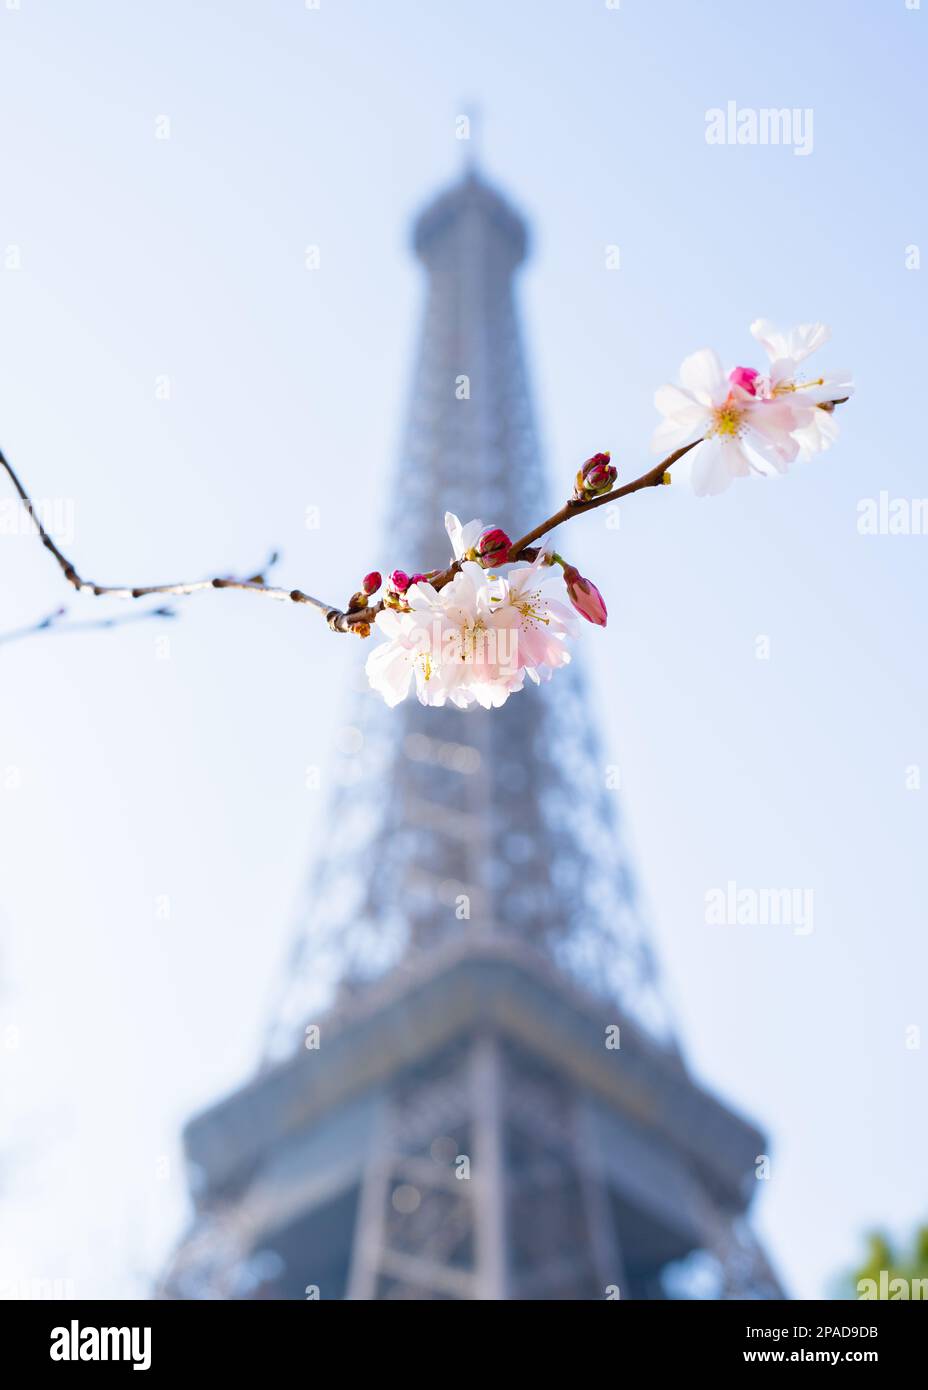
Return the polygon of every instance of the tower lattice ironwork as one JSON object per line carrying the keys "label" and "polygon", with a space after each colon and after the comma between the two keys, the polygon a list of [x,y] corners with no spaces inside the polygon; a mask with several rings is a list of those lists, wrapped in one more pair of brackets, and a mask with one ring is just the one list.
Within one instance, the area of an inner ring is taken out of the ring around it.
{"label": "tower lattice ironwork", "polygon": [[[374,697],[361,699],[343,738],[328,841],[318,863],[272,1024],[265,1063],[253,1082],[188,1125],[186,1149],[198,1175],[195,1223],[165,1279],[172,1296],[406,1298],[780,1297],[779,1286],[744,1220],[762,1136],[695,1083],[682,1060],[657,975],[577,665],[493,711],[422,708],[413,698],[390,712]],[[447,562],[444,510],[500,524],[515,535],[548,510],[513,282],[528,245],[525,224],[473,169],[418,217],[414,244],[427,276],[426,304],[390,532],[392,553],[410,569]]]}

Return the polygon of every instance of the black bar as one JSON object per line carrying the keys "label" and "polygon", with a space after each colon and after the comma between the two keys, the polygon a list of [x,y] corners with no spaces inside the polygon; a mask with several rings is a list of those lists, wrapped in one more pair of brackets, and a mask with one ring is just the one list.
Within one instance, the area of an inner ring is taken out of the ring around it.
{"label": "black bar", "polygon": [[66,1377],[87,1369],[96,1374],[132,1373],[136,1360],[147,1375],[191,1369],[238,1376],[291,1370],[311,1380],[361,1374],[369,1356],[377,1379],[403,1371],[417,1382],[450,1374],[456,1380],[470,1365],[487,1373],[515,1365],[521,1383],[534,1363],[551,1372],[566,1358],[572,1384],[594,1375],[594,1364],[612,1378],[634,1366],[636,1377],[668,1371],[697,1372],[717,1369],[820,1366],[840,1373],[852,1367],[901,1370],[916,1361],[927,1327],[924,1303],[866,1301],[728,1302],[626,1302],[491,1305],[382,1303],[362,1305],[310,1300],[299,1302],[39,1301],[0,1303],[3,1362],[28,1375],[34,1369]]}

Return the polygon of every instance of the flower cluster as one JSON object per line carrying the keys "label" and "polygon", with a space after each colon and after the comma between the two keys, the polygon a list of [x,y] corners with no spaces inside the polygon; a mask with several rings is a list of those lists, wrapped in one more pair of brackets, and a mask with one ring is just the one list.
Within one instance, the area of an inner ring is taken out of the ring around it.
{"label": "flower cluster", "polygon": [[680,385],[664,385],[656,392],[655,403],[664,418],[653,434],[653,452],[663,455],[701,440],[692,458],[692,481],[698,496],[724,492],[734,477],[785,472],[796,457],[807,458],[831,445],[837,435],[832,404],[852,394],[853,385],[848,371],[810,377],[800,365],[830,338],[830,330],[823,324],[804,324],[785,334],[760,318],[751,325],[751,333],[767,354],[768,366],[764,371],[739,365],[727,373],[715,351],[704,348],[685,359],[680,371]]}
{"label": "flower cluster", "polygon": [[445,524],[461,567],[451,580],[438,590],[422,575],[404,589],[402,608],[386,607],[376,616],[376,629],[386,639],[368,658],[366,668],[370,683],[392,707],[405,698],[414,680],[417,696],[422,704],[498,707],[523,686],[526,676],[535,683],[549,679],[553,671],[571,660],[565,641],[575,625],[569,608],[552,595],[550,559],[542,550],[531,563],[513,564],[504,578],[468,555],[479,551],[478,540],[487,532],[479,520],[464,526],[449,512]]}
{"label": "flower cluster", "polygon": [[476,519],[464,525],[450,512],[444,520],[455,558],[448,570],[409,574],[399,569],[388,575],[382,600],[368,613],[369,600],[382,584],[379,572],[367,575],[349,605],[353,630],[366,637],[374,625],[385,640],[369,656],[366,669],[370,683],[392,707],[405,698],[413,685],[422,704],[499,707],[529,679],[538,684],[571,659],[566,645],[576,626],[573,613],[551,590],[559,566],[566,596],[575,613],[594,625],[606,627],[608,609],[597,587],[554,550],[527,548],[534,538],[549,534],[564,521],[637,490],[671,481],[670,468],[689,453],[694,490],[700,495],[720,494],[738,475],[784,473],[795,458],[807,458],[829,447],[837,435],[833,409],[854,391],[847,371],[811,377],[802,364],[831,336],[824,324],[804,324],[784,334],[764,320],[755,320],[750,331],[768,357],[765,369],[738,365],[727,371],[714,351],[705,348],[684,360],[678,385],[661,386],[654,399],[664,418],[654,434],[653,448],[665,461],[636,480],[617,488],[618,472],[608,451],[591,455],[576,472],[572,497],[561,510],[514,545],[505,531]]}

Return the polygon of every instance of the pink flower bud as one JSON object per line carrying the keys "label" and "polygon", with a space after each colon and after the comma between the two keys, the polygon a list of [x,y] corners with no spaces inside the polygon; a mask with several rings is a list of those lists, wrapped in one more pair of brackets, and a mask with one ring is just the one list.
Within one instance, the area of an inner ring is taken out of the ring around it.
{"label": "pink flower bud", "polygon": [[472,552],[468,556],[475,559],[484,568],[505,564],[511,547],[511,541],[507,534],[498,527],[492,527],[484,530],[480,535]]}
{"label": "pink flower bud", "polygon": [[380,589],[382,582],[382,578],[380,573],[375,571],[366,575],[362,581],[362,591],[369,596],[374,594]]}
{"label": "pink flower bud", "polygon": [[397,569],[392,572],[388,578],[389,587],[395,592],[400,594],[405,593],[409,586],[411,581],[408,575],[404,572]]}
{"label": "pink flower bud", "polygon": [[617,469],[611,463],[611,454],[607,451],[592,456],[582,464],[575,479],[575,496],[581,500],[596,496],[611,490],[617,478]]}
{"label": "pink flower bud", "polygon": [[605,603],[596,586],[582,576],[574,566],[564,565],[564,576],[570,601],[574,608],[586,619],[592,623],[605,627],[607,622],[607,612]]}
{"label": "pink flower bud", "polygon": [[422,582],[428,582],[428,577],[423,573],[415,573],[410,580],[410,585]]}
{"label": "pink flower bud", "polygon": [[751,395],[756,395],[759,373],[753,368],[739,366],[730,371],[729,380],[735,386],[741,388]]}

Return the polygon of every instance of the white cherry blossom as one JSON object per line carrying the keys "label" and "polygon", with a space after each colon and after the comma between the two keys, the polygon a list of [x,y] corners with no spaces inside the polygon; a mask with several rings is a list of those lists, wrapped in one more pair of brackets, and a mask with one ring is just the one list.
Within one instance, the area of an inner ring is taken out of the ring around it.
{"label": "white cherry blossom", "polygon": [[383,610],[375,620],[376,631],[386,639],[368,658],[366,669],[371,686],[393,707],[406,697],[413,683],[420,703],[439,706],[449,702],[463,709],[475,703],[487,708],[500,707],[512,693],[522,689],[526,675],[535,683],[549,679],[554,670],[571,660],[565,642],[575,625],[569,608],[550,595],[549,572],[541,553],[532,564],[513,565],[506,576],[489,573],[475,562],[464,561],[459,572],[439,590],[425,580],[411,585],[404,596],[409,611]]}
{"label": "white cherry blossom", "polygon": [[452,545],[454,558],[458,560],[465,560],[468,551],[472,550],[485,527],[481,520],[473,520],[465,525],[461,523],[458,517],[449,511],[445,515],[445,527]]}
{"label": "white cherry blossom", "polygon": [[664,418],[653,435],[652,449],[662,455],[702,439],[692,457],[692,480],[696,495],[713,495],[726,489],[734,477],[755,473],[784,472],[800,450],[794,432],[811,423],[812,407],[804,401],[785,399],[761,399],[728,375],[714,350],[703,349],[687,357],[680,369],[680,385],[664,385],[655,394],[655,403]]}
{"label": "white cherry blossom", "polygon": [[571,608],[552,595],[552,589],[561,590],[563,580],[559,570],[550,568],[544,550],[540,550],[532,563],[514,564],[500,582],[499,594],[492,598],[494,624],[514,631],[519,664],[535,683],[549,679],[554,670],[569,663],[571,657],[565,641],[575,633],[576,623]]}
{"label": "white cherry blossom", "polygon": [[767,354],[770,364],[767,377],[760,376],[757,383],[758,394],[769,400],[792,398],[813,407],[809,422],[795,432],[802,458],[806,458],[829,447],[837,437],[838,429],[833,410],[825,408],[832,402],[850,396],[854,389],[851,372],[843,370],[817,375],[800,366],[813,353],[830,340],[831,330],[825,323],[801,324],[785,333],[778,330],[766,319],[757,319],[751,325],[750,332]]}

